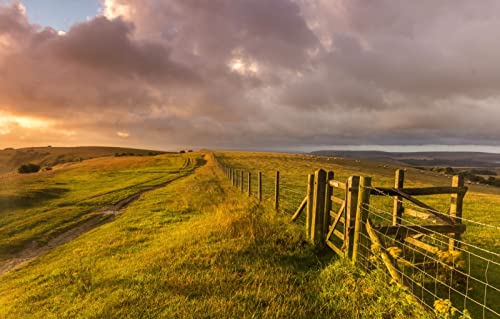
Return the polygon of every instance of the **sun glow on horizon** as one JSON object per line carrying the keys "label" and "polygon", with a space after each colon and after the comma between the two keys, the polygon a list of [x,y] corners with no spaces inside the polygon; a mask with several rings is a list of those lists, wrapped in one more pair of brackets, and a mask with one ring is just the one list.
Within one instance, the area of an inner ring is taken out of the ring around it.
{"label": "sun glow on horizon", "polygon": [[12,128],[18,127],[26,129],[40,129],[47,128],[51,125],[51,121],[32,117],[16,115],[0,111],[0,135],[6,135],[10,133],[14,129]]}

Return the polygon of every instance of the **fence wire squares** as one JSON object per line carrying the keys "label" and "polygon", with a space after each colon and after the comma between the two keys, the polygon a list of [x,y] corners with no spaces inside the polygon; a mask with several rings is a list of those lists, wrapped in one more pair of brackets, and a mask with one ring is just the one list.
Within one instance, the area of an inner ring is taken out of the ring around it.
{"label": "fence wire squares", "polygon": [[[368,220],[374,224],[372,229],[377,235],[381,243],[381,247],[372,247],[371,240],[366,233],[360,234],[365,237],[359,244],[373,255],[379,248],[395,260],[396,268],[410,292],[424,304],[430,308],[434,308],[436,300],[448,299],[462,316],[465,309],[475,318],[500,318],[500,262],[498,253],[494,252],[460,241],[453,250],[448,250],[449,239],[456,241],[454,237],[427,229],[426,234],[419,233],[404,238],[398,233],[391,235],[387,234],[388,227],[380,227],[392,224],[392,213],[366,203],[362,208],[368,213]],[[400,226],[401,233],[410,233],[412,226],[426,227],[410,219],[402,218]],[[377,263],[374,257],[368,258],[359,263],[367,270]],[[385,233],[379,229],[386,229]]]}

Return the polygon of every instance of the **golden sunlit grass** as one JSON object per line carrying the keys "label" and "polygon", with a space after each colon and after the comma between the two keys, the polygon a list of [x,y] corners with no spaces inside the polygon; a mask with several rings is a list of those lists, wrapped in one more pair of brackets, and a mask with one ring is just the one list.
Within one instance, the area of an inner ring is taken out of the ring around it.
{"label": "golden sunlit grass", "polygon": [[100,227],[42,257],[25,268],[4,275],[0,282],[0,317],[61,318],[87,317],[100,318],[303,318],[420,318],[430,317],[419,307],[408,302],[400,289],[387,285],[378,273],[366,275],[343,263],[331,262],[332,256],[320,256],[304,241],[302,228],[289,222],[287,216],[275,213],[267,204],[261,205],[232,188],[209,157],[208,164],[196,170],[194,174],[144,195],[113,222]]}
{"label": "golden sunlit grass", "polygon": [[[367,161],[363,161],[340,158],[330,158],[288,154],[249,152],[217,152],[216,155],[220,162],[238,169],[252,171],[252,177],[256,176],[258,171],[263,172],[263,181],[264,199],[271,203],[274,198],[274,174],[276,170],[280,171],[280,206],[283,212],[290,216],[300,204],[306,194],[307,175],[320,168],[334,171],[336,180],[345,181],[350,175],[372,176],[372,183],[376,186],[394,187],[394,172],[399,167]],[[464,199],[463,218],[494,226],[500,227],[500,189],[496,188],[472,185],[466,185],[470,188]],[[485,255],[488,259],[495,258],[494,261],[500,262],[495,254],[500,248],[499,230],[466,221],[467,229],[462,238],[467,243],[489,250],[493,253]],[[423,172],[416,169],[406,168],[405,187],[440,186],[450,186],[452,178],[430,172]],[[487,279],[485,275],[488,268],[487,261],[476,259],[470,267],[470,271],[474,277],[489,281],[495,287],[500,287],[500,274],[497,267],[489,267]],[[421,200],[445,214],[450,206],[450,195],[434,195],[432,196],[418,196]],[[371,205],[388,212],[392,212],[393,199],[391,197],[371,196]],[[483,290],[473,288],[472,283],[468,294],[477,300],[482,300]],[[474,308],[475,304],[469,303],[468,307],[479,316],[482,310]],[[495,302],[492,298],[489,302],[490,306]],[[257,179],[253,178],[252,182],[256,185]],[[473,251],[482,255],[480,251]]]}

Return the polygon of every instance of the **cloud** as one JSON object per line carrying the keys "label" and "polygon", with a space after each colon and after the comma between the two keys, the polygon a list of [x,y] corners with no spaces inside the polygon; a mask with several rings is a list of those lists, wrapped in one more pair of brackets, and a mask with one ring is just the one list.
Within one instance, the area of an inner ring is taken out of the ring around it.
{"label": "cloud", "polygon": [[[80,140],[94,144],[131,142],[151,147],[168,148],[180,145],[245,148],[289,148],[333,144],[483,144],[498,145],[500,137],[496,122],[500,115],[500,67],[497,62],[500,46],[494,31],[500,29],[500,4],[494,0],[485,0],[480,3],[462,0],[404,2],[380,1],[375,4],[359,0],[225,0],[201,1],[104,0],[103,15],[75,25],[65,34],[31,24],[18,1],[0,7],[0,110],[20,117],[41,118],[53,121],[52,129],[72,133],[68,143]],[[13,129],[3,137],[15,141]]]}
{"label": "cloud", "polygon": [[127,132],[118,131],[117,133],[116,131],[116,135],[122,138],[127,138],[131,135]]}

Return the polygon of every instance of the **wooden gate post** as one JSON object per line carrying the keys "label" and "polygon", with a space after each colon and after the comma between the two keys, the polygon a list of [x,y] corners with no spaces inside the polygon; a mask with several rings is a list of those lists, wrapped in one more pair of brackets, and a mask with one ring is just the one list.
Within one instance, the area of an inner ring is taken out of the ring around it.
{"label": "wooden gate post", "polygon": [[354,264],[367,262],[369,257],[370,239],[369,241],[366,229],[366,224],[368,217],[368,209],[365,205],[369,205],[370,197],[371,177],[361,177],[359,185],[358,200],[355,221],[353,244],[353,251],[352,260]]}
{"label": "wooden gate post", "polygon": [[243,192],[244,192],[244,172],[242,169],[240,172],[240,191]]}
{"label": "wooden gate post", "polygon": [[324,169],[320,169],[315,172],[314,184],[313,207],[311,225],[311,240],[314,245],[320,248],[324,247],[324,239],[325,235],[323,231],[324,229],[323,224],[324,220],[325,208],[326,178],[326,173]]}
{"label": "wooden gate post", "polygon": [[330,221],[331,220],[330,216],[330,212],[332,208],[332,202],[331,197],[333,194],[333,186],[330,186],[329,181],[334,179],[334,172],[332,171],[328,171],[326,175],[325,188],[325,198],[324,211],[323,220],[322,241],[324,242],[329,231]]}
{"label": "wooden gate post", "polygon": [[312,219],[313,204],[314,194],[314,186],[315,174],[309,174],[308,176],[307,193],[307,198],[306,219],[306,238],[311,241],[312,235],[311,231]]}
{"label": "wooden gate post", "polygon": [[258,200],[261,201],[262,201],[262,172],[259,172],[258,175]]}
{"label": "wooden gate post", "polygon": [[[466,193],[460,192],[456,192],[458,193],[451,194],[450,215],[456,224],[462,224],[462,219],[463,199]],[[455,239],[460,241],[461,237],[461,233],[454,233],[454,239],[449,238],[449,250],[453,250],[460,247],[460,243],[455,241]],[[454,175],[452,181],[452,187],[456,187],[460,188],[464,187],[464,177],[461,175]]]}
{"label": "wooden gate post", "polygon": [[[402,201],[403,198],[400,196],[394,196],[393,211],[393,225],[396,225],[401,224],[401,219],[404,209]],[[395,183],[394,187],[397,189],[405,187],[404,186],[404,170],[400,169],[397,169],[395,173]]]}
{"label": "wooden gate post", "polygon": [[352,248],[353,244],[351,239],[354,226],[353,224],[354,220],[355,222],[358,199],[360,178],[359,176],[352,176],[348,178],[346,190],[346,207],[344,235],[345,257],[351,256],[352,252]]}
{"label": "wooden gate post", "polygon": [[275,184],[275,210],[278,211],[279,209],[279,180],[280,176],[279,171],[276,171]]}
{"label": "wooden gate post", "polygon": [[247,177],[248,179],[247,188],[248,195],[250,198],[251,194],[251,172],[248,172]]}

